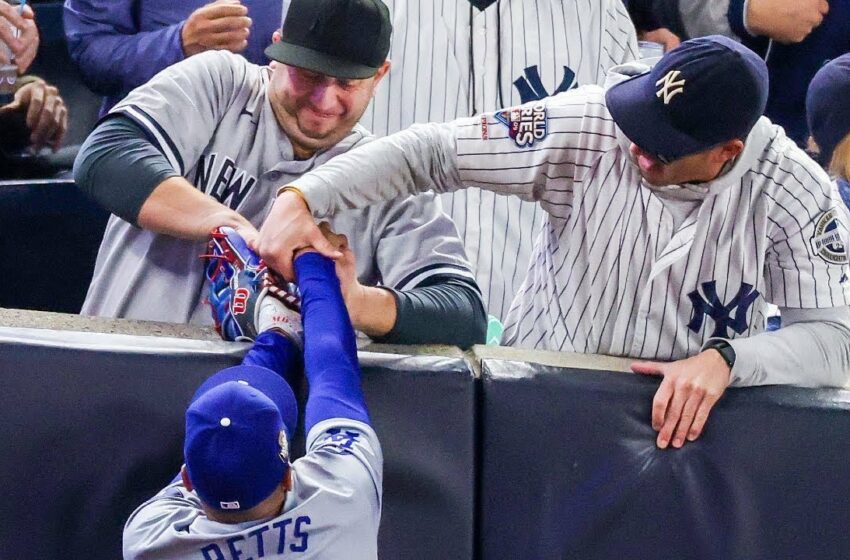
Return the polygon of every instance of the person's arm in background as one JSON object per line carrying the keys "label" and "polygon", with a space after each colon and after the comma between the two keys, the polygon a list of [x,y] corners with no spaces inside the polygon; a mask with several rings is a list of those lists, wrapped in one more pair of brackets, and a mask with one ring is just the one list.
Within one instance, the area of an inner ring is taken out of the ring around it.
{"label": "person's arm in background", "polygon": [[15,151],[28,147],[38,150],[45,146],[49,146],[55,151],[61,146],[67,127],[67,108],[57,88],[34,76],[25,76],[18,79],[16,92],[12,102],[0,108],[0,128],[3,132],[0,142],[0,147],[8,151]]}
{"label": "person's arm in background", "polygon": [[247,15],[247,9],[235,0],[221,1],[199,8],[186,19],[153,31],[140,32],[134,19],[135,6],[139,0],[66,0],[64,10],[65,32],[71,57],[77,64],[88,87],[100,95],[118,95],[145,83],[159,71],[187,57],[209,49],[225,49],[238,52],[245,48],[251,22]]}
{"label": "person's arm in background", "polygon": [[[0,41],[8,47],[18,68],[18,74],[24,74],[27,70],[36,56],[40,41],[39,33],[34,18],[34,12],[28,4],[21,13],[19,7],[4,2],[0,2]],[[7,63],[11,61],[4,59],[4,50],[0,48],[0,63]]]}
{"label": "person's arm in background", "polygon": [[685,38],[684,27],[679,16],[678,4],[679,0],[624,0],[625,5],[637,31],[638,37],[641,40],[656,42],[664,45],[665,52],[674,48]]}

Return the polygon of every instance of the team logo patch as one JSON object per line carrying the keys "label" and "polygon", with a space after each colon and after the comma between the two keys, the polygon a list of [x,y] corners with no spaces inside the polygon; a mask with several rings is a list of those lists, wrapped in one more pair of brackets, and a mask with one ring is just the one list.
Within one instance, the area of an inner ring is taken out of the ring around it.
{"label": "team logo patch", "polygon": [[814,233],[810,240],[810,243],[813,253],[819,256],[828,263],[842,265],[848,263],[846,234],[847,230],[838,217],[837,209],[833,208],[822,215],[816,223]]}
{"label": "team logo patch", "polygon": [[668,105],[674,96],[683,92],[686,81],[685,79],[679,79],[681,72],[677,70],[672,70],[656,82],[656,86],[661,86],[659,90],[656,92],[656,96],[663,99],[664,104]]}
{"label": "team logo patch", "polygon": [[532,106],[515,107],[498,112],[494,115],[497,121],[507,127],[509,136],[518,147],[530,147],[548,135],[547,112],[544,105],[539,104]]}
{"label": "team logo patch", "polygon": [[750,308],[761,294],[749,284],[743,282],[737,293],[728,303],[724,304],[717,294],[715,281],[701,283],[702,293],[701,295],[699,289],[687,294],[693,305],[692,317],[687,326],[692,332],[699,333],[703,326],[704,319],[707,317],[712,319],[715,327],[711,337],[729,338],[728,328],[739,335],[743,333],[749,328],[747,317]]}

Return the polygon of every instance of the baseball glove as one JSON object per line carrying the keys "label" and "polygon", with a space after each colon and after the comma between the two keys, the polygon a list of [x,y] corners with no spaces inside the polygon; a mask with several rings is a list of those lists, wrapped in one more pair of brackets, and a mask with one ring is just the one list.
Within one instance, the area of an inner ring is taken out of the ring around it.
{"label": "baseball glove", "polygon": [[207,254],[202,256],[206,261],[205,275],[209,283],[208,301],[210,305],[216,331],[227,341],[254,341],[259,333],[272,329],[278,330],[302,348],[303,332],[300,315],[300,300],[296,285],[282,281],[270,271],[260,257],[252,251],[244,240],[232,227],[218,227],[211,233]]}

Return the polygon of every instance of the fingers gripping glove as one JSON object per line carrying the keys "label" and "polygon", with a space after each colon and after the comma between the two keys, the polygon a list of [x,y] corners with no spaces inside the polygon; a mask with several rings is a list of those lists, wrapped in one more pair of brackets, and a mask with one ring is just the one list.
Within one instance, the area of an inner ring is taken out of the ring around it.
{"label": "fingers gripping glove", "polygon": [[295,285],[277,281],[262,260],[249,248],[244,240],[233,228],[219,227],[211,233],[207,254],[203,256],[206,260],[205,274],[209,284],[208,298],[216,330],[225,340],[238,341],[254,341],[259,333],[273,329],[277,329],[302,348],[303,331],[300,314],[300,300]]}

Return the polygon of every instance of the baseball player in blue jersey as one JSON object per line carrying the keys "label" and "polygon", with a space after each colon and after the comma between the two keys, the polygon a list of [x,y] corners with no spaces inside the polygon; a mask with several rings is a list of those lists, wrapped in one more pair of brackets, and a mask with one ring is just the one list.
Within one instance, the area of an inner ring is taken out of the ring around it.
{"label": "baseball player in blue jersey", "polygon": [[209,273],[212,277],[210,298],[224,305],[213,305],[213,314],[225,338],[245,338],[248,323],[258,333],[253,346],[240,365],[217,372],[197,389],[187,410],[183,468],[176,480],[133,512],[125,526],[123,544],[125,559],[177,560],[182,559],[218,560],[242,558],[377,559],[377,538],[382,502],[382,454],[378,438],[373,430],[361,388],[354,333],[342,296],[333,261],[315,253],[303,253],[295,260],[303,315],[303,363],[309,389],[305,413],[307,455],[291,463],[290,440],[297,421],[297,404],[290,385],[301,372],[302,334],[294,298],[268,283],[266,269],[233,229],[223,228],[214,235]]}
{"label": "baseball player in blue jersey", "polygon": [[[716,36],[685,41],[650,68],[640,62],[616,68],[607,87],[585,86],[537,102],[444,124],[418,125],[342,156],[297,180],[277,200],[260,233],[259,251],[274,269],[289,275],[291,250],[312,245],[330,254],[313,220],[336,208],[367,204],[432,188],[441,192],[468,185],[539,201],[548,218],[537,238],[531,265],[506,320],[506,344],[550,350],[627,356],[644,360],[631,365],[635,372],[664,377],[653,401],[652,418],[659,447],[679,446],[700,436],[709,414],[727,386],[788,383],[806,386],[843,386],[850,376],[850,274],[848,267],[848,214],[827,174],[763,115],[768,90],[766,65],[754,52],[727,38]],[[776,332],[764,332],[767,305],[779,306],[785,326]]]}

